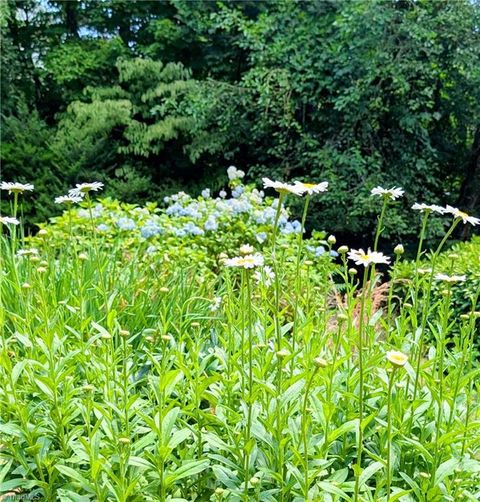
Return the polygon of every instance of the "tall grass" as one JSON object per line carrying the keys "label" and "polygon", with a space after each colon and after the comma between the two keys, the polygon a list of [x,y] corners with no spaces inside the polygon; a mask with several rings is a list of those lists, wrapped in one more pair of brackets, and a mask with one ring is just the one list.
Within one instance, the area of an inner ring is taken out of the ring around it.
{"label": "tall grass", "polygon": [[[82,238],[72,233],[58,249],[49,246],[49,227],[37,252],[19,256],[18,251],[28,246],[20,232],[11,235],[5,227],[1,236],[0,317],[1,338],[0,357],[0,493],[52,501],[191,501],[195,500],[256,501],[451,501],[480,499],[480,415],[478,399],[478,369],[474,348],[478,331],[478,291],[471,299],[471,313],[456,319],[450,307],[451,291],[462,283],[446,281],[441,301],[432,302],[430,293],[436,270],[423,273],[417,269],[401,299],[383,284],[394,272],[374,265],[352,269],[344,247],[339,248],[341,262],[334,273],[313,274],[314,264],[304,258],[302,237],[293,258],[275,244],[276,226],[272,228],[270,252],[263,255],[276,274],[273,281],[258,268],[219,267],[213,271],[176,265],[173,251],[170,261],[122,251],[121,236],[106,246],[92,225]],[[386,356],[393,349],[408,356],[407,364],[393,364]],[[376,249],[389,207],[385,200],[375,238]],[[423,219],[421,241],[428,223]]]}

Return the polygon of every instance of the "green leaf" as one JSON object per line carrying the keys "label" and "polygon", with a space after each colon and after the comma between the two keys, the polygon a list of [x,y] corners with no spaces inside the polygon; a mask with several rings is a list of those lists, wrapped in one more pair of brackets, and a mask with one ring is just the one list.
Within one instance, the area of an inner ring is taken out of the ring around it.
{"label": "green leaf", "polygon": [[460,464],[460,459],[452,458],[439,465],[435,473],[434,480],[434,484],[437,485],[441,483],[445,478],[453,474],[455,470]]}
{"label": "green leaf", "polygon": [[59,472],[72,479],[78,482],[83,489],[90,493],[95,493],[94,486],[89,483],[87,479],[82,476],[79,471],[71,468],[67,466],[60,464],[56,464],[55,467]]}
{"label": "green leaf", "polygon": [[184,463],[177,469],[175,471],[168,474],[165,479],[166,484],[170,485],[186,477],[191,476],[198,474],[208,468],[210,462],[206,459],[202,460],[190,461]]}
{"label": "green leaf", "polygon": [[370,478],[378,471],[383,468],[384,468],[384,464],[382,462],[376,461],[371,464],[362,471],[360,475],[359,483],[360,487],[363,487]]}

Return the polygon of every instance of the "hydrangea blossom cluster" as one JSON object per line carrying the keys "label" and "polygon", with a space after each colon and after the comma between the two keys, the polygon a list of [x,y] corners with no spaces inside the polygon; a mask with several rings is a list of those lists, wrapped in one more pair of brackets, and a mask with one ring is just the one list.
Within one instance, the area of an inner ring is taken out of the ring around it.
{"label": "hydrangea blossom cluster", "polygon": [[[197,199],[183,192],[164,197],[164,201],[167,206],[164,210],[153,207],[135,208],[131,209],[117,208],[109,210],[107,201],[96,204],[91,211],[82,208],[77,210],[77,216],[82,219],[88,219],[92,216],[103,221],[97,225],[97,231],[104,233],[129,232],[143,239],[155,238],[160,235],[169,235],[181,238],[208,236],[220,230],[225,230],[240,223],[253,230],[253,236],[260,245],[267,240],[268,233],[275,221],[279,200],[266,198],[264,192],[250,186],[243,185],[239,180],[242,176],[231,168],[230,177],[236,181],[231,185],[230,197],[225,189],[215,197],[210,189],[204,189]],[[278,222],[280,232],[286,236],[301,233],[301,223],[297,220],[290,220],[287,210],[282,206]]]}

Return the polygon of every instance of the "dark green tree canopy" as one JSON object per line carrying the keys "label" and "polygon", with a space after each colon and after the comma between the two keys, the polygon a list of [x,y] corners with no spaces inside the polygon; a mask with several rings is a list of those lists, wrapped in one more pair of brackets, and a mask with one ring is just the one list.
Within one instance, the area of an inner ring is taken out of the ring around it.
{"label": "dark green tree canopy", "polygon": [[[400,203],[387,231],[393,236],[409,238],[411,226],[405,209],[415,201],[453,203],[473,212],[480,212],[480,3],[471,0],[421,1],[346,0],[213,2],[202,0],[135,1],[119,0],[89,1],[13,0],[2,3],[2,64],[9,72],[2,71],[2,178],[26,180],[62,189],[73,182],[94,177],[106,182],[111,194],[129,201],[154,199],[181,186],[196,191],[203,186],[220,187],[225,167],[233,163],[246,170],[253,180],[265,176],[330,181],[330,192],[314,208],[310,225],[359,237],[371,233],[376,209],[368,191],[376,184],[405,187],[409,196]],[[36,199],[37,218],[45,218],[52,206]]]}

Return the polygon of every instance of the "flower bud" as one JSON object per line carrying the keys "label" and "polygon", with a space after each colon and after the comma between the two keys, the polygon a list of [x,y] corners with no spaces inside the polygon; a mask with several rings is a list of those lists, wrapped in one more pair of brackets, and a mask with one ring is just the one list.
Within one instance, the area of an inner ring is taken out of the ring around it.
{"label": "flower bud", "polygon": [[48,231],[45,229],[40,229],[38,233],[39,236],[44,236],[48,234]]}
{"label": "flower bud", "polygon": [[78,256],[79,259],[83,261],[89,260],[88,259],[88,255],[85,253],[80,253]]}
{"label": "flower bud", "polygon": [[320,357],[316,357],[314,360],[314,363],[316,367],[320,368],[324,368],[328,366],[328,362],[324,359]]}
{"label": "flower bud", "polygon": [[120,336],[124,337],[128,337],[130,334],[131,333],[127,330],[120,330],[119,332]]}
{"label": "flower bud", "polygon": [[28,283],[26,282],[22,284],[22,289],[30,289],[31,287],[32,286]]}
{"label": "flower bud", "polygon": [[347,253],[349,249],[348,246],[344,245],[343,245],[338,248],[338,253],[341,254],[345,254]]}
{"label": "flower bud", "polygon": [[122,444],[126,445],[131,443],[131,440],[129,438],[125,437],[120,437],[118,440],[119,443]]}
{"label": "flower bud", "polygon": [[254,476],[250,479],[250,484],[254,486],[258,485],[260,483],[260,479]]}
{"label": "flower bud", "polygon": [[403,254],[404,252],[404,248],[402,244],[398,244],[394,249],[394,253],[399,256]]}
{"label": "flower bud", "polygon": [[349,274],[353,276],[357,275],[358,272],[357,271],[355,268],[350,268],[348,271]]}
{"label": "flower bud", "polygon": [[38,267],[37,270],[38,273],[42,274],[47,272],[47,269],[44,267]]}
{"label": "flower bud", "polygon": [[288,350],[284,349],[277,351],[276,354],[279,359],[283,359],[289,356],[290,354],[290,352]]}

